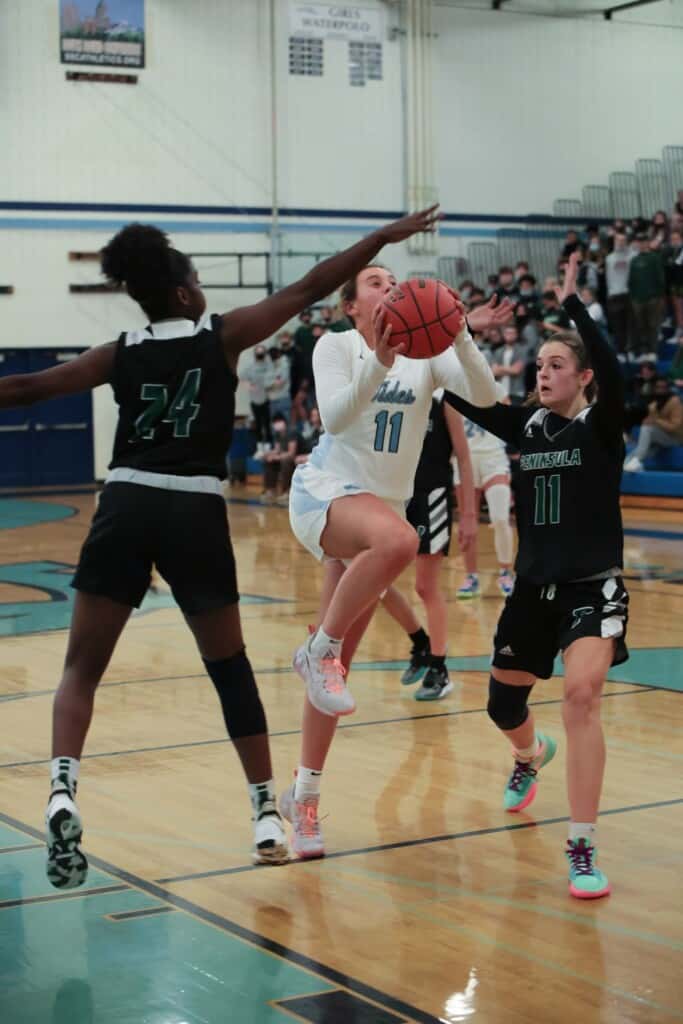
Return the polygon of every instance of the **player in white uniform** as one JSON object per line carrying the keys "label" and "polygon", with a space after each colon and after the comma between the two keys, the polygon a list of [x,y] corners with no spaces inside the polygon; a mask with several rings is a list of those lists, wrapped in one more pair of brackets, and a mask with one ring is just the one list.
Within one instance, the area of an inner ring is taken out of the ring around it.
{"label": "player in white uniform", "polygon": [[[513,532],[510,523],[510,467],[504,442],[470,420],[465,418],[464,425],[470,451],[475,491],[475,514],[478,518],[482,495],[485,493],[494,535],[494,543],[500,569],[497,583],[501,592],[506,598],[512,591],[514,582],[511,570],[513,559]],[[477,537],[463,552],[467,575],[464,583],[457,592],[458,599],[467,599],[479,596],[478,559]],[[460,482],[457,461],[453,461],[454,481],[460,504]],[[496,388],[498,401],[510,404],[498,382]]]}
{"label": "player in white uniform", "polygon": [[[318,559],[328,559],[317,630],[295,654],[294,666],[307,685],[302,732],[302,757],[295,783],[282,799],[283,814],[295,825],[294,850],[301,856],[321,856],[324,852],[317,816],[321,772],[340,715],[354,712],[355,704],[344,678],[355,649],[374,611],[379,596],[414,559],[418,549],[418,535],[405,519],[405,506],[411,495],[434,390],[438,387],[469,394],[471,403],[489,407],[495,400],[495,384],[488,365],[464,328],[453,347],[428,361],[404,358],[402,346],[390,347],[391,329],[383,326],[380,302],[396,284],[394,276],[384,267],[370,265],[342,289],[342,308],[356,326],[348,332],[324,335],[314,348],[313,365],[319,410],[326,431],[307,464],[296,469],[290,492],[290,520],[294,534]],[[508,311],[494,311],[492,306],[476,311],[473,328],[479,330]]]}

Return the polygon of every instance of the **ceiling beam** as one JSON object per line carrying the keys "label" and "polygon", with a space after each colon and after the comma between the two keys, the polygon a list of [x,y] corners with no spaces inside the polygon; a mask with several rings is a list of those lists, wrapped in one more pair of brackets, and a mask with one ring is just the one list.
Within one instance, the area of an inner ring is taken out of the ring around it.
{"label": "ceiling beam", "polygon": [[603,11],[604,20],[611,20],[613,13],[646,5],[651,3],[658,2],[658,0],[628,0],[628,2],[608,8]]}

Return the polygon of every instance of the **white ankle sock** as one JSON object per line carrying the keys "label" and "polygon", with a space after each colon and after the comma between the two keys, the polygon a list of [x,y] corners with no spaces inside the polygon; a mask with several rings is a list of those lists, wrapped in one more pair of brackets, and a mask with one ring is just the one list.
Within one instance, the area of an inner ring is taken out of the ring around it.
{"label": "white ankle sock", "polygon": [[330,637],[320,626],[311,640],[310,648],[311,652],[317,657],[325,657],[331,650],[334,656],[338,658],[341,654],[342,640]]}
{"label": "white ankle sock", "polygon": [[522,762],[531,762],[538,753],[539,747],[539,743],[537,735],[535,735],[533,743],[531,747],[519,749],[515,748],[514,753],[515,759]]}
{"label": "white ankle sock", "polygon": [[70,790],[72,794],[76,792],[78,780],[80,764],[80,760],[69,757],[56,757],[51,760],[50,774],[52,790],[66,786]]}
{"label": "white ankle sock", "polygon": [[300,766],[298,769],[295,782],[295,789],[294,793],[296,802],[300,802],[307,797],[315,796],[319,797],[322,771],[315,770]]}
{"label": "white ankle sock", "polygon": [[597,838],[597,827],[596,823],[587,823],[571,821],[569,825],[568,837],[570,841],[575,842],[582,838],[586,839],[591,845],[595,845]]}
{"label": "white ankle sock", "polygon": [[274,781],[271,779],[264,782],[258,783],[248,783],[248,789],[252,807],[254,814],[257,815],[265,801],[271,801],[275,803],[276,798],[275,796]]}

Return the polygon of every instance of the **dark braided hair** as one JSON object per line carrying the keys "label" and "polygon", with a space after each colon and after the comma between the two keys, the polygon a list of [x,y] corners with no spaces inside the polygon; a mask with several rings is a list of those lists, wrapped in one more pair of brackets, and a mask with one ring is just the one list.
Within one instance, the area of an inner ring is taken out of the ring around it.
{"label": "dark braided hair", "polygon": [[173,288],[187,284],[187,280],[192,271],[191,261],[185,254],[171,247],[168,236],[155,226],[132,223],[117,233],[101,251],[101,270],[110,282],[126,286],[129,295],[140,304],[151,320],[160,319],[167,315]]}

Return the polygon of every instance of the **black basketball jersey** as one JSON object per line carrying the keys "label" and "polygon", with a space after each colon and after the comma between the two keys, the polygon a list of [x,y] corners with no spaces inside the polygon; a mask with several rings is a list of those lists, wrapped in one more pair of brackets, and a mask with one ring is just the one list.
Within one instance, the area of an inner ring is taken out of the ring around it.
{"label": "black basketball jersey", "polygon": [[413,492],[430,492],[437,488],[452,487],[453,477],[451,458],[453,451],[443,406],[443,394],[439,393],[439,397],[433,397],[422,450],[415,477]]}
{"label": "black basketball jersey", "polygon": [[226,474],[225,458],[232,438],[237,378],[227,365],[220,336],[220,317],[206,315],[196,324],[186,320],[170,321],[149,325],[144,330],[123,333],[118,340],[111,383],[120,410],[110,468],[121,467],[185,476],[209,475],[224,478]]}
{"label": "black basketball jersey", "polygon": [[598,385],[598,401],[570,421],[544,408],[509,407],[500,404],[488,409],[477,408],[447,392],[446,400],[478,424],[520,449],[520,466],[515,505],[519,538],[516,572],[520,577],[537,584],[578,580],[623,566],[623,532],[619,500],[623,457],[623,395],[619,364],[577,297],[569,297],[564,308],[577,325],[589,353]]}

